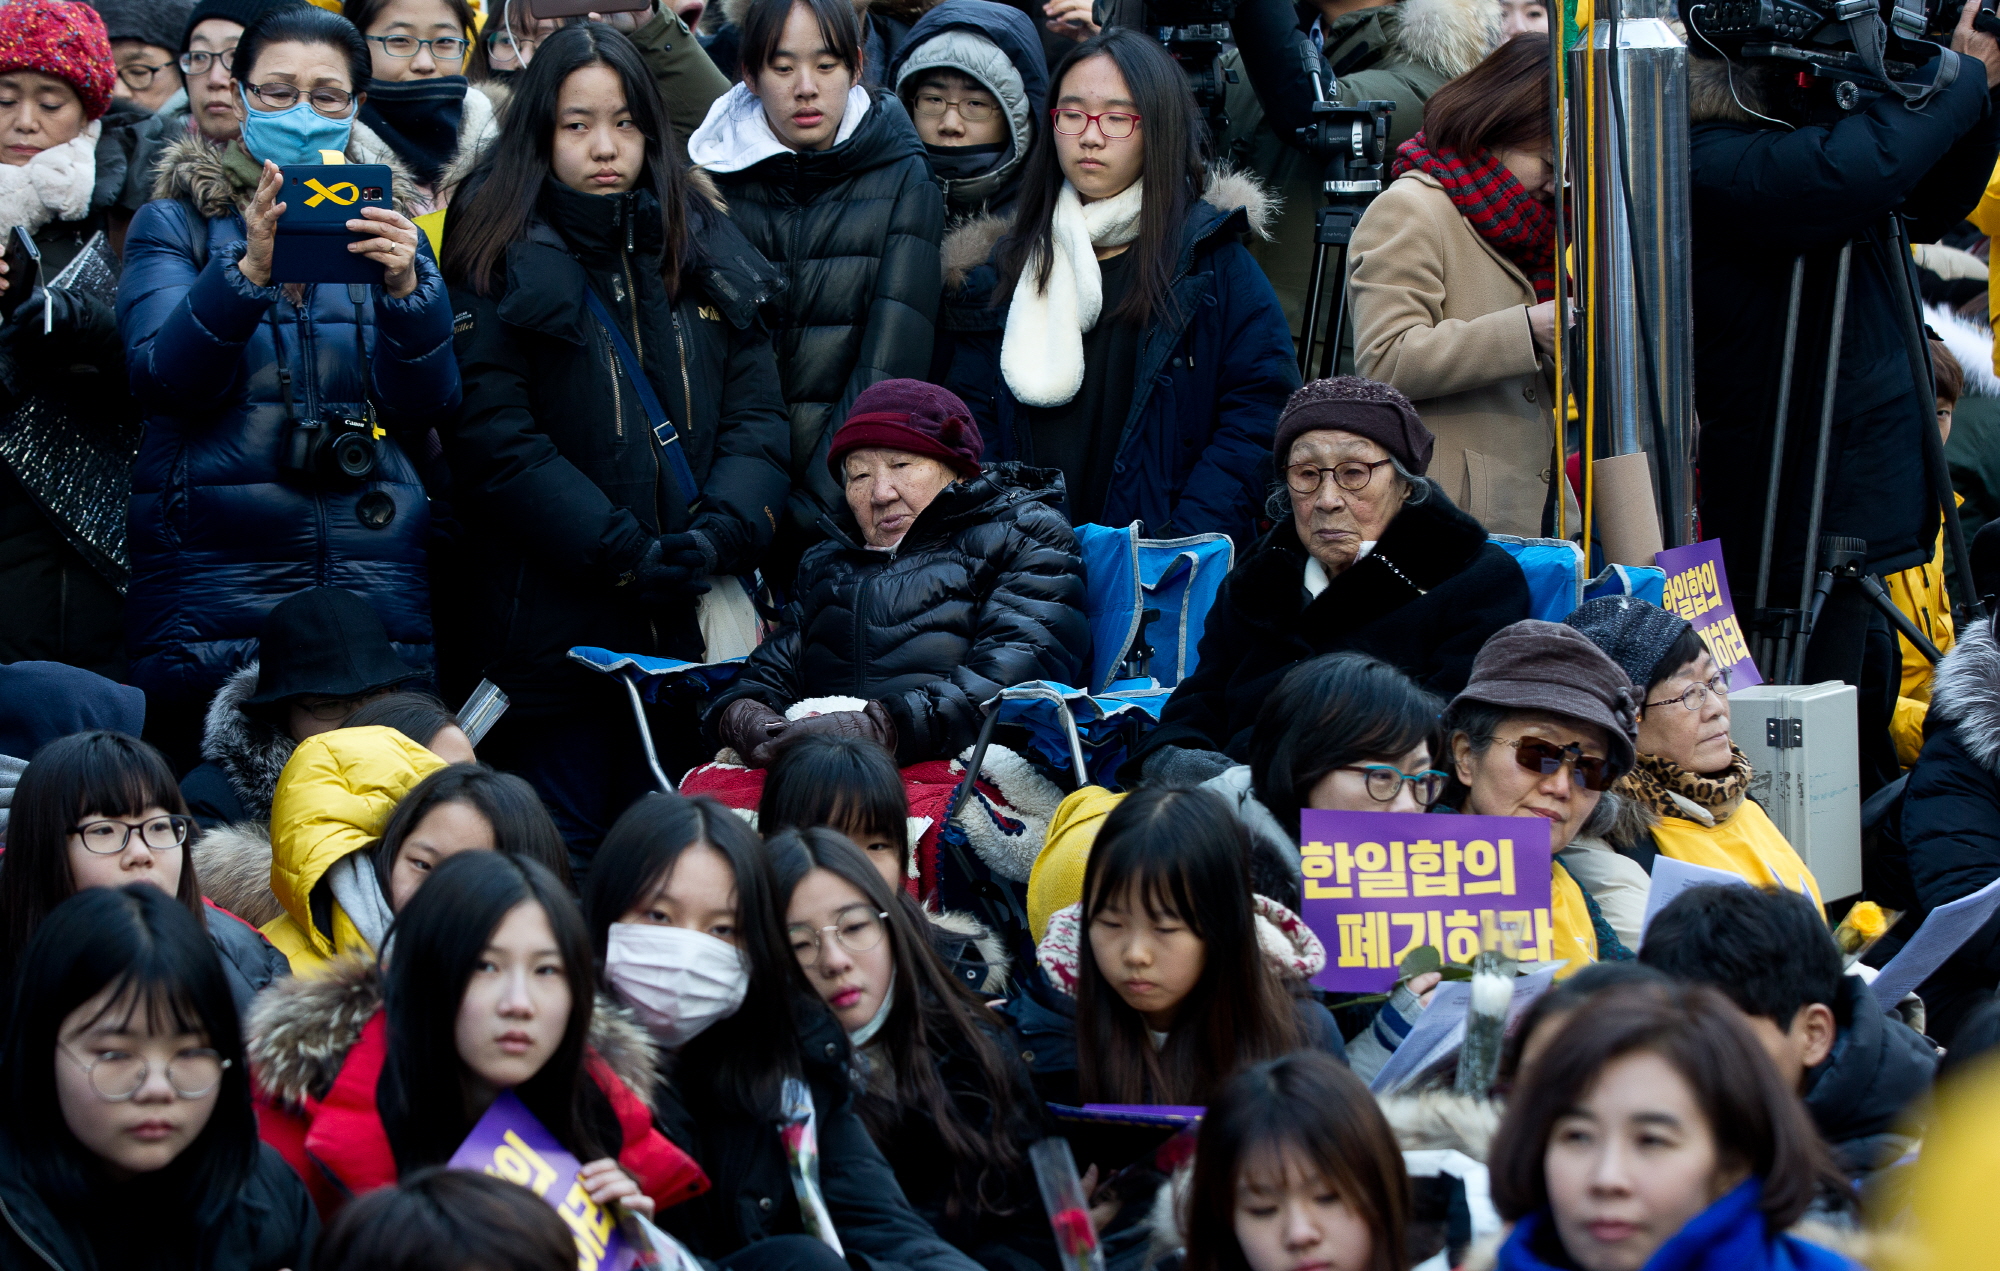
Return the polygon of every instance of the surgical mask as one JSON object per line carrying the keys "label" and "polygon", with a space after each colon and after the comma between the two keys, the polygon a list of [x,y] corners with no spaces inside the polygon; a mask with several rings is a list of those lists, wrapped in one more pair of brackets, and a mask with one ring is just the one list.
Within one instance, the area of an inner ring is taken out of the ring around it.
{"label": "surgical mask", "polygon": [[278,111],[258,111],[239,83],[238,92],[246,111],[242,127],[242,142],[255,160],[276,162],[279,166],[317,164],[323,162],[321,151],[345,152],[354,120],[352,111],[346,118],[333,119],[320,114],[303,96],[294,106]]}
{"label": "surgical mask", "polygon": [[734,1014],[748,993],[749,969],[740,949],[714,936],[681,928],[639,923],[615,923],[609,927],[605,972],[612,987],[663,1045],[676,1050],[718,1021]]}

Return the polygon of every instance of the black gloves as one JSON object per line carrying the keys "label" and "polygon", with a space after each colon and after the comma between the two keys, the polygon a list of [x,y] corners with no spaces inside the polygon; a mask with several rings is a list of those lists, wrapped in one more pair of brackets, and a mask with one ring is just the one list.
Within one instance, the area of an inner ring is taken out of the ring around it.
{"label": "black gloves", "polygon": [[878,702],[871,701],[860,711],[837,711],[790,722],[763,703],[750,698],[740,698],[726,706],[716,725],[718,738],[737,753],[746,767],[767,768],[786,747],[814,735],[863,738],[876,741],[894,754],[898,741],[897,729],[885,708]]}
{"label": "black gloves", "polygon": [[659,536],[649,543],[644,554],[632,571],[618,581],[620,586],[629,586],[639,603],[650,608],[660,607],[676,600],[691,598],[710,590],[705,578],[708,571],[707,558],[694,535],[684,533]]}
{"label": "black gloves", "polygon": [[102,304],[61,289],[52,291],[38,286],[18,306],[8,320],[9,326],[36,336],[42,335],[46,307],[50,334],[62,336],[99,333],[108,317],[115,325],[115,319]]}

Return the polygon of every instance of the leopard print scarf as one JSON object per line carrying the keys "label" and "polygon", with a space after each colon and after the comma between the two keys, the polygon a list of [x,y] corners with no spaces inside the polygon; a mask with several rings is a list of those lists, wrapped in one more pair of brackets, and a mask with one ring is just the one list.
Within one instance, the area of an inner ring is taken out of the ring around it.
{"label": "leopard print scarf", "polygon": [[1665,757],[1640,753],[1636,769],[1620,779],[1614,789],[1659,816],[1698,821],[1705,819],[1712,825],[1727,819],[1740,805],[1747,792],[1753,769],[1745,753],[1732,744],[1730,765],[1718,774],[1706,775],[1689,772]]}

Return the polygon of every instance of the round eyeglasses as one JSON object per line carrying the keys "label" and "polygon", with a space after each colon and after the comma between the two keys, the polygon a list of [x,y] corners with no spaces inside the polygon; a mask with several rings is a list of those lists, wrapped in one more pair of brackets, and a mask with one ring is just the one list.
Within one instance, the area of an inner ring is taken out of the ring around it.
{"label": "round eyeglasses", "polygon": [[105,820],[92,821],[72,827],[71,832],[79,837],[87,851],[96,855],[115,855],[125,852],[135,834],[150,851],[161,852],[174,850],[184,845],[190,835],[193,823],[189,817],[170,815],[148,819],[140,823]]}
{"label": "round eyeglasses", "polygon": [[175,62],[170,61],[161,64],[128,63],[118,68],[118,77],[129,87],[135,90],[143,91],[151,86],[158,72],[172,68]]}
{"label": "round eyeglasses", "polygon": [[489,64],[504,69],[524,67],[533,57],[538,41],[534,39],[516,35],[509,31],[496,31],[485,36]]}
{"label": "round eyeglasses", "polygon": [[1376,469],[1392,464],[1392,459],[1370,462],[1346,461],[1330,467],[1321,467],[1307,463],[1291,465],[1285,470],[1289,488],[1298,494],[1312,494],[1318,492],[1329,473],[1339,488],[1352,492],[1366,488],[1372,480]]}
{"label": "round eyeglasses", "polygon": [[404,35],[384,36],[366,36],[367,40],[380,44],[387,55],[402,59],[413,58],[422,49],[429,49],[435,60],[442,61],[458,61],[463,60],[470,42],[460,37],[442,37],[425,39]]}
{"label": "round eyeglasses", "polygon": [[1393,802],[1407,782],[1419,807],[1427,809],[1441,796],[1448,778],[1443,771],[1431,769],[1412,774],[1387,764],[1357,764],[1343,766],[1340,770],[1364,774],[1366,790],[1370,798],[1381,803]]}
{"label": "round eyeglasses", "polygon": [[819,962],[826,939],[830,936],[849,953],[865,953],[875,948],[881,943],[885,930],[886,912],[874,912],[857,909],[843,914],[837,923],[816,929],[802,924],[788,927],[787,936],[793,951],[802,966],[813,967]]}
{"label": "round eyeglasses", "polygon": [[1096,122],[1103,137],[1110,140],[1128,139],[1134,134],[1142,116],[1132,112],[1109,112],[1094,114],[1071,108],[1053,108],[1051,112],[1055,132],[1062,135],[1074,136],[1083,134],[1090,123]]}
{"label": "round eyeglasses", "polygon": [[[86,1061],[73,1054],[66,1045],[58,1045],[57,1050],[83,1069],[96,1095],[109,1102],[131,1101],[150,1078],[153,1064],[144,1057],[130,1052],[111,1050],[97,1052],[93,1059]],[[166,1062],[165,1075],[176,1095],[183,1099],[197,1099],[214,1090],[233,1061],[223,1058],[216,1050],[202,1048],[181,1051]]]}
{"label": "round eyeglasses", "polygon": [[1676,696],[1642,704],[1645,709],[1661,707],[1678,702],[1682,707],[1691,712],[1698,711],[1704,707],[1710,693],[1726,702],[1731,672],[1729,668],[1720,668],[1715,675],[1703,682],[1697,682]]}
{"label": "round eyeglasses", "polygon": [[225,71],[231,70],[235,48],[216,52],[194,50],[181,54],[178,59],[178,65],[185,74],[200,76],[207,74],[212,64],[219,63]]}
{"label": "round eyeglasses", "polygon": [[982,100],[960,100],[950,99],[938,93],[924,92],[917,95],[915,102],[915,115],[926,118],[941,118],[949,108],[955,108],[964,121],[975,124],[987,122],[998,115],[998,107],[993,103]]}

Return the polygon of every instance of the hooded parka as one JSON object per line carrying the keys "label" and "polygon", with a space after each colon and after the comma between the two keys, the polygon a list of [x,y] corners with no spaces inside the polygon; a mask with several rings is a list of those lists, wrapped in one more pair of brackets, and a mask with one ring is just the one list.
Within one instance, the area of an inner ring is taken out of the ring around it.
{"label": "hooded parka", "polygon": [[[265,926],[264,934],[290,961],[295,975],[314,973],[339,954],[373,955],[380,932],[371,937],[342,904],[328,876],[347,856],[365,852],[379,840],[395,805],[428,775],[446,766],[443,760],[389,727],[343,728],[307,739],[298,745],[279,780],[272,808],[270,888],[285,913]],[[372,864],[363,856],[357,883],[379,887]],[[367,896],[368,911],[378,916],[386,912],[386,900]]]}
{"label": "hooded parka", "polygon": [[968,177],[935,176],[951,219],[977,214],[1009,215],[1018,197],[1021,171],[1047,99],[1047,64],[1035,26],[1020,9],[986,0],[945,0],[918,19],[891,64],[888,79],[906,101],[925,71],[949,71],[970,77],[998,100],[1008,135],[1007,148],[987,170]]}
{"label": "hooded parka", "polygon": [[[1273,209],[1269,196],[1255,179],[1239,173],[1215,172],[1184,223],[1170,287],[1171,298],[1141,335],[1132,396],[1122,423],[1100,521],[1118,527],[1142,520],[1148,536],[1165,537],[1212,532],[1227,533],[1241,546],[1252,542],[1271,479],[1269,460],[1278,413],[1300,382],[1290,335],[1271,285],[1239,241],[1246,232],[1262,232]],[[1007,306],[995,303],[999,279],[994,252],[1012,222],[981,216],[954,231],[946,250],[948,301],[940,322],[942,382],[973,410],[991,457],[1036,463],[1028,410],[1017,402],[999,369]]]}
{"label": "hooded parka", "polygon": [[1062,481],[1054,472],[1005,463],[988,465],[982,475],[945,487],[914,521],[898,548],[884,552],[865,547],[851,512],[819,523],[826,539],[806,552],[784,625],[751,654],[741,675],[708,712],[710,730],[731,701],[751,697],[780,712],[799,700],[844,694],[881,702],[896,725],[898,766],[954,756],[976,740],[986,703],[998,689],[1038,679],[1075,684],[1088,644],[1082,565],[1076,538],[1058,510]]}
{"label": "hooded parka", "polygon": [[[256,1075],[258,1128],[265,1142],[278,1150],[306,1184],[323,1217],[330,1218],[347,1200],[398,1181],[398,1169],[377,1101],[377,1089],[390,1047],[383,972],[372,959],[347,958],[333,964],[323,976],[288,982],[282,990],[261,999],[250,1021],[248,1051]],[[709,1188],[704,1170],[654,1127],[648,1101],[655,1096],[657,1051],[647,1032],[607,998],[596,999],[586,1038],[582,1075],[596,1084],[617,1123],[616,1161],[663,1213]]]}
{"label": "hooded parka", "polygon": [[1842,244],[1854,241],[1820,533],[1867,540],[1869,573],[1890,574],[1928,561],[1940,522],[1937,501],[1926,473],[1924,432],[1937,426],[1922,402],[1905,341],[1908,295],[1890,270],[1908,266],[1888,232],[1891,211],[1905,218],[1912,242],[1932,242],[1977,206],[2000,146],[1983,66],[1963,56],[1956,79],[1917,110],[1886,93],[1833,124],[1780,128],[1749,115],[1782,113],[1760,90],[1782,72],[1777,62],[1730,71],[1718,58],[1690,56],[1690,179],[1692,300],[1703,534],[1720,538],[1733,588],[1748,595],[1756,584],[1783,349],[1794,259],[1804,256],[1805,272],[1770,588],[1772,596],[1798,596],[1814,474],[1837,258]]}
{"label": "hooded parka", "polygon": [[1931,1044],[1899,1019],[1883,1012],[1872,989],[1859,976],[1843,975],[1834,1009],[1838,1031],[1831,1055],[1803,1075],[1802,1097],[1822,1137],[1833,1149],[1838,1162],[1847,1176],[1860,1179],[1897,1162],[1921,1137],[1921,1117],[1912,1123],[1910,1113],[1930,1091],[1939,1059]]}
{"label": "hooded parka", "polygon": [[[430,520],[426,494],[399,438],[414,442],[458,408],[460,378],[450,350],[450,302],[426,244],[419,243],[416,290],[400,300],[377,288],[305,285],[295,303],[283,288],[252,286],[236,265],[245,248],[242,212],[253,194],[256,165],[236,142],[225,151],[197,138],[178,142],[165,153],[153,200],[138,212],[126,237],[117,313],[132,390],[147,412],[146,431],[134,475],[131,508],[132,579],[126,609],[132,679],[156,701],[186,707],[203,700],[254,653],[265,614],[283,598],[313,586],[341,587],[364,597],[379,614],[400,656],[418,666],[430,662],[431,624],[426,552]],[[294,419],[362,415],[365,397],[383,430],[375,476],[358,484],[284,473],[279,458]],[[398,206],[407,206],[410,189],[406,178],[395,183]]]}
{"label": "hooded parka", "polygon": [[[775,273],[722,214],[703,181],[689,193],[691,262],[671,300],[661,273],[664,246],[659,206],[651,192],[590,196],[548,179],[526,237],[508,248],[505,290],[489,298],[462,284],[452,288],[466,405],[446,437],[460,510],[472,532],[443,639],[445,665],[452,681],[494,680],[523,714],[544,715],[566,709],[596,677],[566,658],[576,644],[700,660],[702,648],[692,597],[671,609],[648,611],[621,582],[657,535],[692,531],[706,544],[711,573],[745,574],[755,567],[784,515],[788,485],[786,423],[770,339],[757,308],[779,285]],[[643,373],[674,425],[700,495],[691,509],[660,449],[630,377]],[[644,368],[625,367],[585,301],[587,287],[613,315]]]}
{"label": "hooded parka", "polygon": [[865,95],[867,110],[836,144],[822,151],[792,151],[776,140],[757,99],[740,83],[719,99],[688,145],[689,158],[720,184],[733,222],[782,276],[784,287],[767,309],[779,376],[790,419],[791,526],[809,539],[821,515],[844,507],[842,492],[825,465],[829,443],[861,390],[883,379],[928,378],[940,292],[939,248],[945,213],[916,132],[900,101],[888,91],[850,93],[849,119]]}
{"label": "hooded parka", "polygon": [[1312,657],[1343,650],[1362,651],[1397,666],[1430,691],[1448,698],[1464,686],[1478,651],[1492,633],[1529,615],[1529,592],[1520,568],[1502,547],[1488,542],[1483,528],[1427,480],[1427,498],[1404,504],[1372,551],[1338,575],[1314,598],[1303,583],[1308,558],[1291,517],[1281,521],[1225,579],[1207,618],[1196,671],[1177,686],[1129,772],[1147,756],[1169,746],[1220,752],[1239,762],[1249,762],[1251,731],[1265,699],[1294,665]]}
{"label": "hooded parka", "polygon": [[[92,1222],[138,1224],[143,1235],[162,1241],[153,1250],[164,1255],[146,1263],[163,1271],[288,1271],[308,1264],[321,1227],[307,1190],[279,1153],[261,1142],[242,1187],[223,1201],[211,1240],[198,1250],[175,1238],[179,1233],[159,1228],[150,1213],[117,1205],[117,1191],[134,1190],[137,1204],[146,1205],[147,1176],[91,1199],[101,1206],[91,1213]],[[85,1271],[100,1266],[96,1255],[112,1251],[92,1244],[74,1222],[64,1222],[35,1188],[28,1175],[22,1149],[11,1132],[0,1127],[0,1271]],[[139,1240],[127,1246],[135,1254]]]}

